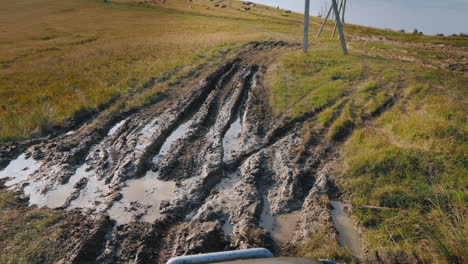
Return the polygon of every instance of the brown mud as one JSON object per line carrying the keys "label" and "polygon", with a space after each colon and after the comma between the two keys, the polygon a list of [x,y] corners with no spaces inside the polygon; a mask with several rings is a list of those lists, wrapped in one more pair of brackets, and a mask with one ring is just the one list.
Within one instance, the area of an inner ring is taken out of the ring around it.
{"label": "brown mud", "polygon": [[285,119],[273,116],[270,111],[263,82],[264,74],[277,56],[295,45],[283,42],[261,42],[250,44],[238,54],[210,72],[202,72],[182,82],[171,100],[164,100],[125,116],[109,118],[99,122],[90,122],[72,133],[65,133],[53,139],[43,139],[0,148],[1,166],[6,167],[3,177],[9,177],[5,184],[28,199],[30,205],[45,206],[67,211],[73,216],[69,223],[83,218],[80,229],[70,227],[70,234],[66,238],[67,249],[59,263],[163,263],[173,256],[254,247],[267,247],[279,255],[290,251],[294,244],[306,240],[311,230],[327,229],[333,238],[337,234],[332,221],[331,207],[323,201],[323,196],[332,197],[336,191],[329,184],[330,161],[334,159],[333,143],[324,139],[324,132],[319,132],[307,141],[301,131],[304,121],[314,118],[317,113],[310,113],[295,119]]}

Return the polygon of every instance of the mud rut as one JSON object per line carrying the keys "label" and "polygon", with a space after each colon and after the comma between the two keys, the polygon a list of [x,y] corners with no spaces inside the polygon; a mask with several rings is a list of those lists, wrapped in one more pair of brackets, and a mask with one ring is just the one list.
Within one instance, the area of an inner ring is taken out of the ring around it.
{"label": "mud rut", "polygon": [[67,210],[78,217],[80,229],[71,233],[65,248],[63,263],[97,262],[102,263],[163,263],[172,256],[262,246],[279,252],[287,250],[289,244],[306,239],[312,229],[327,228],[331,237],[336,234],[331,221],[330,207],[320,199],[329,193],[327,176],[330,169],[325,161],[331,159],[329,143],[321,140],[323,133],[318,132],[313,141],[305,142],[301,133],[302,122],[313,117],[315,112],[294,120],[277,119],[270,115],[263,85],[263,75],[278,53],[291,48],[291,44],[280,42],[262,42],[249,45],[234,59],[225,63],[195,83],[192,91],[158,112],[151,106],[122,118],[112,118],[100,124],[85,125],[77,131],[62,135],[54,139],[30,142],[26,151],[20,158],[29,165],[7,184],[29,198],[30,204]]}

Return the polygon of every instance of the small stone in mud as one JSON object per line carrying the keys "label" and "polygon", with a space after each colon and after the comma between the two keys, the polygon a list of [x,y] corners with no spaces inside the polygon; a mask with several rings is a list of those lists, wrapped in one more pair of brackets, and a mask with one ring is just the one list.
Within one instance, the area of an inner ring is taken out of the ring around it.
{"label": "small stone in mud", "polygon": [[159,208],[161,212],[165,212],[165,208],[166,210],[169,206],[170,208],[170,201],[168,200],[163,200],[162,202],[161,200],[160,206]]}
{"label": "small stone in mud", "polygon": [[83,178],[79,180],[74,186],[75,189],[82,189],[87,184],[88,180],[87,178]]}
{"label": "small stone in mud", "polygon": [[109,197],[111,201],[117,201],[121,200],[123,196],[122,193],[115,193],[113,194]]}

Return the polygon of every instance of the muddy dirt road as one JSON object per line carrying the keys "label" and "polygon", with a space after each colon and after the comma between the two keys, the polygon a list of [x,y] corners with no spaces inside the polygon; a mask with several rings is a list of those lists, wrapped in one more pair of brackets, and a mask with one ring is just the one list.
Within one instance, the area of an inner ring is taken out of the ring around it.
{"label": "muddy dirt road", "polygon": [[249,45],[235,57],[209,73],[194,77],[181,84],[179,99],[158,103],[127,115],[87,124],[75,131],[50,139],[37,140],[1,150],[4,170],[0,172],[0,178],[7,178],[6,186],[29,198],[29,204],[66,210],[76,216],[66,241],[63,263],[156,263],[163,263],[172,256],[262,246],[280,252],[286,250],[291,242],[303,240],[313,228],[328,228],[331,236],[335,236],[330,207],[320,199],[329,192],[327,178],[330,169],[323,160],[331,160],[328,144],[320,141],[320,132],[313,142],[304,142],[300,127],[313,113],[297,119],[277,119],[270,114],[263,84],[263,75],[279,53],[292,48],[291,44],[280,42],[262,42]]}

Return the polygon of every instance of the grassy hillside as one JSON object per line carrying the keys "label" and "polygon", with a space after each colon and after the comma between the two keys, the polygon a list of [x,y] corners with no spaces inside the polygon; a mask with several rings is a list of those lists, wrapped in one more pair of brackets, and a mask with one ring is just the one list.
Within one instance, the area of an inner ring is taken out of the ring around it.
{"label": "grassy hillside", "polygon": [[[346,24],[349,40],[350,56],[341,55],[338,41],[330,38],[330,27],[325,30],[324,37],[317,41],[311,37],[310,54],[304,54],[299,51],[286,54],[268,72],[269,92],[268,96],[272,112],[280,117],[299,117],[311,112],[319,113],[313,122],[304,124],[304,128],[322,131],[336,151],[338,158],[332,177],[353,209],[353,214],[363,232],[365,247],[383,261],[451,263],[466,263],[468,254],[468,224],[466,216],[468,195],[467,90],[468,77],[463,59],[467,51],[468,39],[464,37],[441,37],[423,36]],[[265,39],[279,39],[294,42],[300,41],[302,15],[262,6],[240,12],[241,1],[220,1],[220,8],[208,0],[201,0],[191,3],[180,0],[142,4],[137,1],[53,0],[1,0],[0,13],[0,143],[43,135],[70,117],[105,110],[105,114],[127,111],[155,100],[181,78],[192,74],[209,62],[241,48],[246,42]],[[23,217],[32,231],[17,230],[1,233],[0,242],[15,241],[4,254],[7,258],[17,254],[17,260],[27,262],[40,255],[48,259],[51,241],[42,239],[49,228],[56,235],[55,222],[60,213],[49,210],[33,210],[26,215],[27,209],[15,204],[14,196],[2,191],[0,205],[3,214],[0,224],[2,228],[10,226]],[[305,251],[300,254],[318,257],[333,257],[335,247],[319,242],[314,252]],[[313,29],[317,29],[320,19],[314,17],[310,22]],[[324,237],[319,234],[308,241],[313,244]]]}
{"label": "grassy hillside", "polygon": [[[391,54],[398,46],[352,42],[351,56],[339,55],[339,44],[334,41],[325,40],[313,45],[311,54],[295,53],[287,54],[269,74],[271,84],[270,103],[279,116],[299,117],[311,111],[320,112],[311,124],[304,124],[305,128],[324,132],[339,156],[333,174],[334,181],[352,206],[355,218],[363,230],[365,247],[378,257],[373,261],[416,263],[466,263],[468,254],[468,224],[467,220],[468,180],[467,140],[468,130],[466,115],[468,111],[466,75],[394,59]],[[323,240],[323,236],[316,234],[301,253],[309,256],[347,259],[346,254]],[[368,56],[369,52],[379,46],[379,56]]]}
{"label": "grassy hillside", "polygon": [[[195,68],[215,56],[217,51],[224,52],[249,41],[270,38],[296,41],[300,39],[302,17],[298,14],[288,14],[275,8],[259,6],[249,11],[242,10],[240,1],[220,1],[220,7],[214,7],[214,3],[208,0],[202,0],[191,3],[176,0],[143,4],[138,1],[111,1],[107,3],[95,0],[61,1],[56,0],[10,1],[3,0],[0,12],[0,21],[2,25],[0,48],[0,96],[2,100],[0,107],[0,141],[43,135],[53,126],[62,124],[64,120],[74,115],[81,115],[106,108],[113,101],[117,109],[127,109],[128,97],[151,85],[143,98],[152,99],[164,90],[159,83],[165,81],[171,76],[190,73],[187,67]],[[466,41],[455,41],[440,37],[426,37],[348,25],[348,33],[386,35],[396,39],[453,43],[466,47]],[[312,19],[311,24],[316,28],[320,19]],[[132,104],[138,105],[145,101],[141,97]]]}
{"label": "grassy hillside", "polygon": [[[274,19],[269,17],[277,16],[278,11],[260,10],[254,15],[237,11],[238,2],[229,3],[227,8],[205,8],[213,5],[210,0],[201,1],[191,7],[183,1],[169,1],[165,4],[142,5],[136,2],[112,1],[106,4],[101,1],[86,0],[70,1],[49,0],[17,1],[2,0],[0,14],[1,31],[0,54],[0,141],[43,134],[51,127],[61,123],[67,118],[80,112],[103,109],[108,103],[121,100],[122,105],[128,95],[139,92],[147,82],[165,80],[170,76],[179,73],[184,66],[200,64],[218,52],[232,49],[234,45],[268,37],[276,37],[270,30],[295,24],[287,19]],[[157,84],[151,91],[153,95],[162,92]]]}

